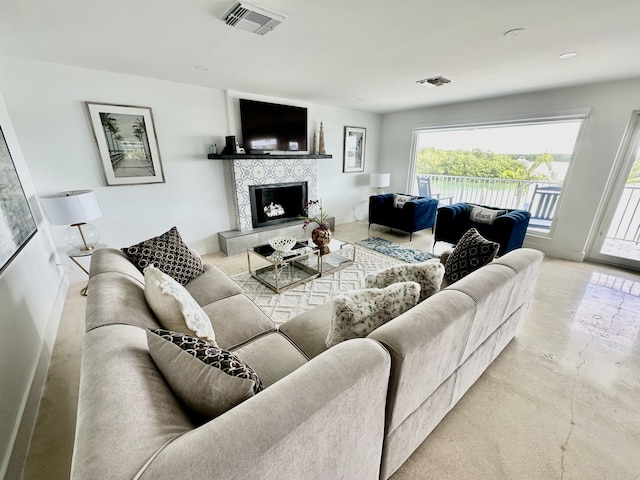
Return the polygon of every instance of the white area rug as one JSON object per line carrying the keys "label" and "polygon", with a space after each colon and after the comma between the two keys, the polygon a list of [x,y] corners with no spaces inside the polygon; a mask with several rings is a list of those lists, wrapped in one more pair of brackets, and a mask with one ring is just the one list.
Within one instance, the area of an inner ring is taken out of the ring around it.
{"label": "white area rug", "polygon": [[[247,296],[277,324],[280,324],[300,313],[322,304],[336,296],[340,292],[364,287],[365,274],[404,262],[357,246],[355,262],[350,266],[333,274],[317,278],[307,283],[279,294],[275,293],[264,285],[251,277],[248,273],[239,274],[232,277]],[[344,253],[347,257],[351,256],[353,247],[345,247]]]}

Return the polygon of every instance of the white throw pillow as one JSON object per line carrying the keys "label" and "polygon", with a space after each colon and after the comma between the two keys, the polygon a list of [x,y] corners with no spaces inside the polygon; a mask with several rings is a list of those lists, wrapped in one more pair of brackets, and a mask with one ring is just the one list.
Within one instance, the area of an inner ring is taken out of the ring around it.
{"label": "white throw pillow", "polygon": [[375,288],[350,291],[337,295],[333,301],[332,316],[328,335],[325,343],[328,348],[345,340],[365,337],[380,326],[415,306],[418,302],[420,291],[420,285],[415,282],[399,282],[382,289]]}
{"label": "white throw pillow", "polygon": [[406,202],[412,200],[414,200],[416,197],[408,195],[394,194],[394,198],[393,199],[395,208],[403,208]]}
{"label": "white throw pillow", "polygon": [[473,222],[483,224],[493,224],[496,218],[501,215],[507,213],[507,210],[498,210],[486,208],[480,206],[472,205],[470,208],[470,220]]}
{"label": "white throw pillow", "polygon": [[428,261],[417,263],[391,266],[382,270],[370,273],[365,278],[365,288],[384,288],[392,284],[399,282],[407,282],[411,281],[416,282],[420,285],[420,295],[419,302],[421,302],[439,291],[441,286],[445,271],[444,265],[438,260],[426,260]]}
{"label": "white throw pillow", "polygon": [[217,346],[215,335],[210,319],[200,306],[184,287],[171,277],[149,264],[144,270],[145,286],[144,294],[148,304],[164,329],[184,333],[194,334]]}

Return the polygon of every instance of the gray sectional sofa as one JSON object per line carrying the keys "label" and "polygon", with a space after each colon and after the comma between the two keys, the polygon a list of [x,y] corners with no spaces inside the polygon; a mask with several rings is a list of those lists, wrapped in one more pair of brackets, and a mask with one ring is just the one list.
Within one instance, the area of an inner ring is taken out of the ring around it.
{"label": "gray sectional sofa", "polygon": [[327,350],[325,343],[331,315],[331,302],[304,313],[277,327],[240,290],[230,278],[214,265],[205,265],[205,272],[185,286],[211,319],[219,346],[236,354],[256,371],[266,389],[205,424],[194,419],[168,386],[149,354],[144,329],[161,327],[144,299],[144,277],[118,249],[102,249],[93,254],[87,301],[87,332],[84,339],[76,437],[72,465],[72,479],[177,479],[367,479],[388,478],[402,464],[513,338],[530,302],[543,255],[536,250],[518,249],[496,260],[436,294],[371,333],[367,338],[345,341]]}

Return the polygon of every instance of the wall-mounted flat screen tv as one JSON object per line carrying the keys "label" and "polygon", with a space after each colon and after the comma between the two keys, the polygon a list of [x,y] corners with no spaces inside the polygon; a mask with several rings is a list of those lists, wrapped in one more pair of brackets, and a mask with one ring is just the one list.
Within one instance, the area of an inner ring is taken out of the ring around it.
{"label": "wall-mounted flat screen tv", "polygon": [[245,99],[239,99],[243,146],[247,153],[256,153],[274,151],[307,151],[307,109],[303,107],[276,104]]}

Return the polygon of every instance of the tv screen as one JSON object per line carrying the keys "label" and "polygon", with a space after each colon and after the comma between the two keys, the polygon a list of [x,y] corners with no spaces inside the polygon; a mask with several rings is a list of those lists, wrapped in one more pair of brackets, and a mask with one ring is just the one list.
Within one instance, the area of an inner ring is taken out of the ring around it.
{"label": "tv screen", "polygon": [[243,144],[247,153],[253,153],[267,151],[307,151],[307,109],[302,107],[283,105],[244,99],[239,99]]}

